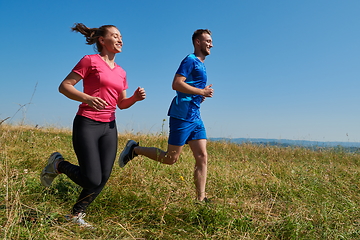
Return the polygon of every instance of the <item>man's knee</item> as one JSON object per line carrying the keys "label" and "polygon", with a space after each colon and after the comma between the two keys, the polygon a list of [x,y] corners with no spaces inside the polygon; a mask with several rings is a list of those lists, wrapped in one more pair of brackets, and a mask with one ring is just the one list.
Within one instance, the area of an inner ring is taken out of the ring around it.
{"label": "man's knee", "polygon": [[207,152],[198,152],[193,154],[196,160],[201,162],[205,162],[205,163],[207,162],[207,158],[208,158]]}

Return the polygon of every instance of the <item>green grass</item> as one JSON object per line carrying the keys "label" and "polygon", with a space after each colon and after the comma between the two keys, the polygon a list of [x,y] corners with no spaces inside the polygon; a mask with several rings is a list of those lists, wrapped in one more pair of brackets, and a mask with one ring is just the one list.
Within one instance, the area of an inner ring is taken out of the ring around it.
{"label": "green grass", "polygon": [[[68,161],[76,163],[76,158],[72,148],[71,132],[54,128],[42,129],[20,126],[0,125],[0,238],[5,239],[177,239],[360,239],[360,191],[359,187],[360,173],[360,155],[356,153],[348,153],[340,149],[333,149],[313,151],[302,148],[284,148],[246,144],[238,145],[225,142],[208,142],[209,161],[207,194],[213,203],[199,205],[195,204],[195,189],[193,183],[193,172],[194,162],[191,151],[186,146],[178,163],[171,166],[163,165],[139,156],[122,169],[116,163],[109,181],[103,191],[88,209],[86,220],[95,226],[96,230],[87,230],[67,222],[63,216],[69,213],[81,189],[64,175],[60,175],[49,189],[42,187],[39,180],[39,175],[52,151],[60,151]],[[119,152],[129,138],[140,141],[141,145],[165,148],[167,144],[167,138],[163,136],[119,134]]]}

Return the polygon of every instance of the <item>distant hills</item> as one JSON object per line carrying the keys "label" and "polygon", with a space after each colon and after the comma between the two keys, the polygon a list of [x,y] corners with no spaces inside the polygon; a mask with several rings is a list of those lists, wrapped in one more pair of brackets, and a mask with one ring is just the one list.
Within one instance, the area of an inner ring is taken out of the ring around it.
{"label": "distant hills", "polygon": [[352,151],[360,151],[360,142],[326,142],[314,141],[300,140],[278,139],[274,139],[252,138],[210,138],[209,141],[222,141],[235,143],[240,144],[244,143],[248,143],[260,145],[267,145],[283,147],[301,147],[317,149],[318,148],[344,148],[349,149]]}

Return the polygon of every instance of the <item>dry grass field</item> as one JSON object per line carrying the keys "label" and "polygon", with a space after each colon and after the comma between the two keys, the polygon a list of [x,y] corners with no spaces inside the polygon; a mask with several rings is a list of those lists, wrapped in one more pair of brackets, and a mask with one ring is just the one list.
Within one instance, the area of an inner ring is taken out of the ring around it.
{"label": "dry grass field", "polygon": [[[85,229],[67,222],[63,216],[69,213],[81,189],[64,175],[60,175],[50,188],[45,188],[40,184],[39,175],[50,154],[57,150],[69,161],[76,163],[76,158],[72,148],[71,131],[53,128],[40,129],[28,126],[15,126],[2,124],[0,130],[0,238],[5,239],[179,239],[360,239],[360,154],[347,152],[340,149],[329,149],[314,151],[303,148],[283,148],[271,146],[259,146],[248,144],[237,145],[225,142],[208,142],[209,161],[207,194],[212,203],[207,204],[195,204],[195,194],[192,175],[194,162],[190,149],[186,146],[178,163],[171,166],[163,165],[142,157],[136,158],[121,170],[116,162],[109,182],[104,190],[88,209],[86,220],[95,226],[94,230]],[[134,139],[144,146],[156,146],[164,149],[167,144],[167,138],[161,135],[119,134],[119,153],[128,139]]]}

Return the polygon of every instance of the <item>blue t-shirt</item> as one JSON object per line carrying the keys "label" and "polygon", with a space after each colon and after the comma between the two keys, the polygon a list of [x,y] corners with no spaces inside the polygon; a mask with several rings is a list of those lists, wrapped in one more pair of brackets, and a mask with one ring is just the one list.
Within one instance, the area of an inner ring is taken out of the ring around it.
{"label": "blue t-shirt", "polygon": [[[200,111],[200,105],[202,101],[203,96],[199,95],[182,93],[183,92],[176,91],[176,95],[172,101],[168,112],[168,116],[187,121],[193,122],[201,120]],[[202,89],[206,87],[207,79],[206,69],[204,63],[199,60],[194,54],[188,54],[182,61],[176,73],[186,77],[185,82],[190,85],[194,87]]]}

